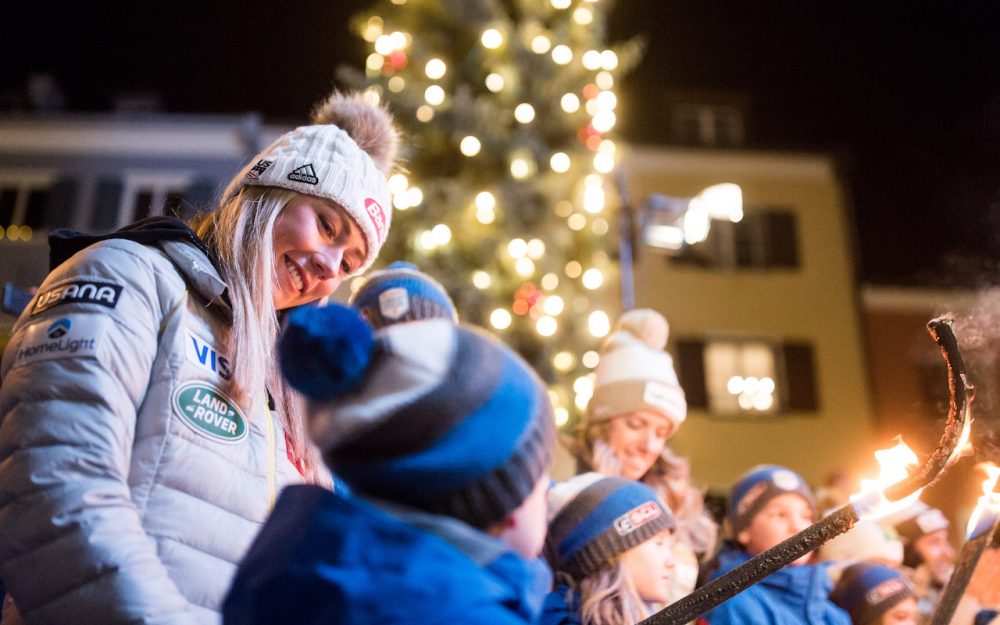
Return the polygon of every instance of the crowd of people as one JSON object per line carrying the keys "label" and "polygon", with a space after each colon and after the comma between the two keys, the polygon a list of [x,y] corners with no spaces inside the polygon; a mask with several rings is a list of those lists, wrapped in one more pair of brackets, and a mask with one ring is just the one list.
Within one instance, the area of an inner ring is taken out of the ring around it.
{"label": "crowd of people", "polygon": [[[2,624],[436,623],[625,625],[638,622],[815,522],[823,512],[807,482],[790,467],[752,466],[732,484],[725,520],[712,518],[688,463],[667,445],[687,418],[687,404],[666,346],[670,327],[662,315],[648,308],[625,312],[602,346],[592,397],[577,432],[564,439],[556,432],[547,389],[529,365],[491,333],[466,325],[442,285],[404,261],[372,273],[347,305],[325,302],[345,278],[360,274],[375,262],[392,222],[386,177],[394,168],[399,138],[386,108],[358,94],[335,94],[316,108],[313,123],[285,134],[252,159],[227,187],[218,206],[188,222],[153,217],[101,237],[60,231],[51,236],[52,270],[14,327],[0,369],[0,576],[5,589]],[[955,563],[947,517],[920,503],[891,520],[867,522],[698,617],[703,624],[911,624],[927,622]],[[955,624],[987,623],[996,618],[996,585],[987,584],[957,614]],[[580,474],[557,484],[548,474],[556,446],[564,444],[580,463]]]}

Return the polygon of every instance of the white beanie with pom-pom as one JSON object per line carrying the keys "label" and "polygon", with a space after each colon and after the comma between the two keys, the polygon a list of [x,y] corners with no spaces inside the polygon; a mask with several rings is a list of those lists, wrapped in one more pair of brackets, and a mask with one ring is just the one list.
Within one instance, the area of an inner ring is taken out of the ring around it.
{"label": "white beanie with pom-pom", "polygon": [[684,392],[679,383],[670,354],[665,351],[670,326],[661,314],[651,309],[635,309],[622,315],[615,330],[602,345],[599,363],[595,371],[594,391],[587,410],[587,420],[591,422],[604,421],[623,414],[640,410],[648,410],[663,415],[672,422],[674,434],[686,418],[687,408]]}
{"label": "white beanie with pom-pom", "polygon": [[359,273],[374,262],[388,233],[391,221],[392,207],[386,176],[394,167],[399,137],[388,109],[362,93],[343,94],[336,91],[318,106],[313,114],[313,125],[299,127],[283,135],[254,157],[230,182],[223,196],[224,200],[230,199],[247,186],[276,187],[332,200],[348,212],[364,235],[367,245],[367,254]]}

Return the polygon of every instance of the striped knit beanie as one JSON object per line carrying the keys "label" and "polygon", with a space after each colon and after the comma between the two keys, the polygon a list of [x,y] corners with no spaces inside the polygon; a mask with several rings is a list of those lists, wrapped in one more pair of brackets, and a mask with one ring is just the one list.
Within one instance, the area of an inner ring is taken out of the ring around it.
{"label": "striped knit beanie", "polygon": [[443,287],[435,280],[426,274],[419,271],[415,265],[405,262],[394,262],[384,269],[370,273],[363,285],[350,299],[350,304],[359,311],[366,320],[377,328],[396,323],[436,318],[448,319],[454,322],[458,321],[457,311],[451,299]]}
{"label": "striped knit beanie", "polygon": [[664,530],[676,528],[672,513],[652,488],[638,481],[592,473],[579,475],[551,488],[548,495],[550,518],[545,554],[553,570],[580,580],[601,567],[604,563],[655,536]]}
{"label": "striped knit beanie", "polygon": [[879,623],[882,616],[905,599],[916,596],[913,587],[899,571],[884,565],[867,562],[862,562],[846,568],[830,595],[830,600],[850,614],[853,625],[866,625]]}
{"label": "striped knit beanie", "polygon": [[778,496],[789,493],[797,494],[807,501],[816,515],[815,500],[811,490],[803,478],[792,470],[776,465],[759,465],[745,472],[733,486],[728,505],[728,514],[733,530],[733,534],[737,534],[749,526],[754,516],[771,500]]}
{"label": "striped knit beanie", "polygon": [[555,437],[552,409],[545,387],[529,366],[511,350],[488,334],[441,319],[391,325],[375,332],[352,308],[333,303],[323,307],[304,307],[292,312],[278,348],[282,371],[291,385],[306,396],[310,433],[330,467],[356,493],[459,519],[482,530],[500,521],[521,505],[550,465]]}

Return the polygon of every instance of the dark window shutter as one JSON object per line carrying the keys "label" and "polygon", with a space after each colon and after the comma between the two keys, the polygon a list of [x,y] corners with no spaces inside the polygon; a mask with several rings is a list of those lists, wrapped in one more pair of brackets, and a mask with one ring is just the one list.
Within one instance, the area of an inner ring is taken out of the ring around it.
{"label": "dark window shutter", "polygon": [[121,208],[121,199],[124,186],[120,178],[105,177],[98,180],[94,209],[91,220],[91,227],[98,232],[106,232],[112,230],[117,223],[119,212]]}
{"label": "dark window shutter", "polygon": [[799,266],[799,260],[795,216],[788,212],[771,212],[766,215],[766,237],[765,241],[766,257],[765,262],[767,267],[783,267],[794,268]]}
{"label": "dark window shutter", "polygon": [[803,343],[787,343],[782,346],[786,389],[787,408],[791,411],[817,411],[819,406],[817,392],[813,349],[811,345]]}
{"label": "dark window shutter", "polygon": [[708,409],[708,396],[705,376],[704,357],[704,342],[700,340],[683,339],[676,342],[679,376],[680,383],[685,393],[689,408]]}
{"label": "dark window shutter", "polygon": [[68,178],[59,178],[50,189],[49,201],[47,212],[47,221],[44,225],[49,229],[53,229],[72,226],[72,222],[78,186],[75,180]]}

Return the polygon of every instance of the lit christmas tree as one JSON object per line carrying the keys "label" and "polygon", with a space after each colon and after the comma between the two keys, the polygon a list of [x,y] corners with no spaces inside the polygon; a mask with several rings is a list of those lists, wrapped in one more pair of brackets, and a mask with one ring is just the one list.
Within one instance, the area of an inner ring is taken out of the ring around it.
{"label": "lit christmas tree", "polygon": [[389,103],[405,133],[408,146],[407,172],[389,180],[395,209],[393,228],[381,258],[410,260],[442,282],[455,301],[462,320],[492,328],[527,359],[550,385],[560,427],[572,422],[590,397],[598,342],[610,331],[609,310],[616,308],[615,214],[613,184],[605,178],[616,168],[616,146],[609,136],[615,124],[617,100],[614,90],[618,78],[638,60],[640,46],[635,40],[610,48],[605,41],[607,0],[394,0],[377,2],[370,11],[355,17],[355,28],[372,47],[364,72],[342,67],[340,79],[355,88],[369,88]]}

